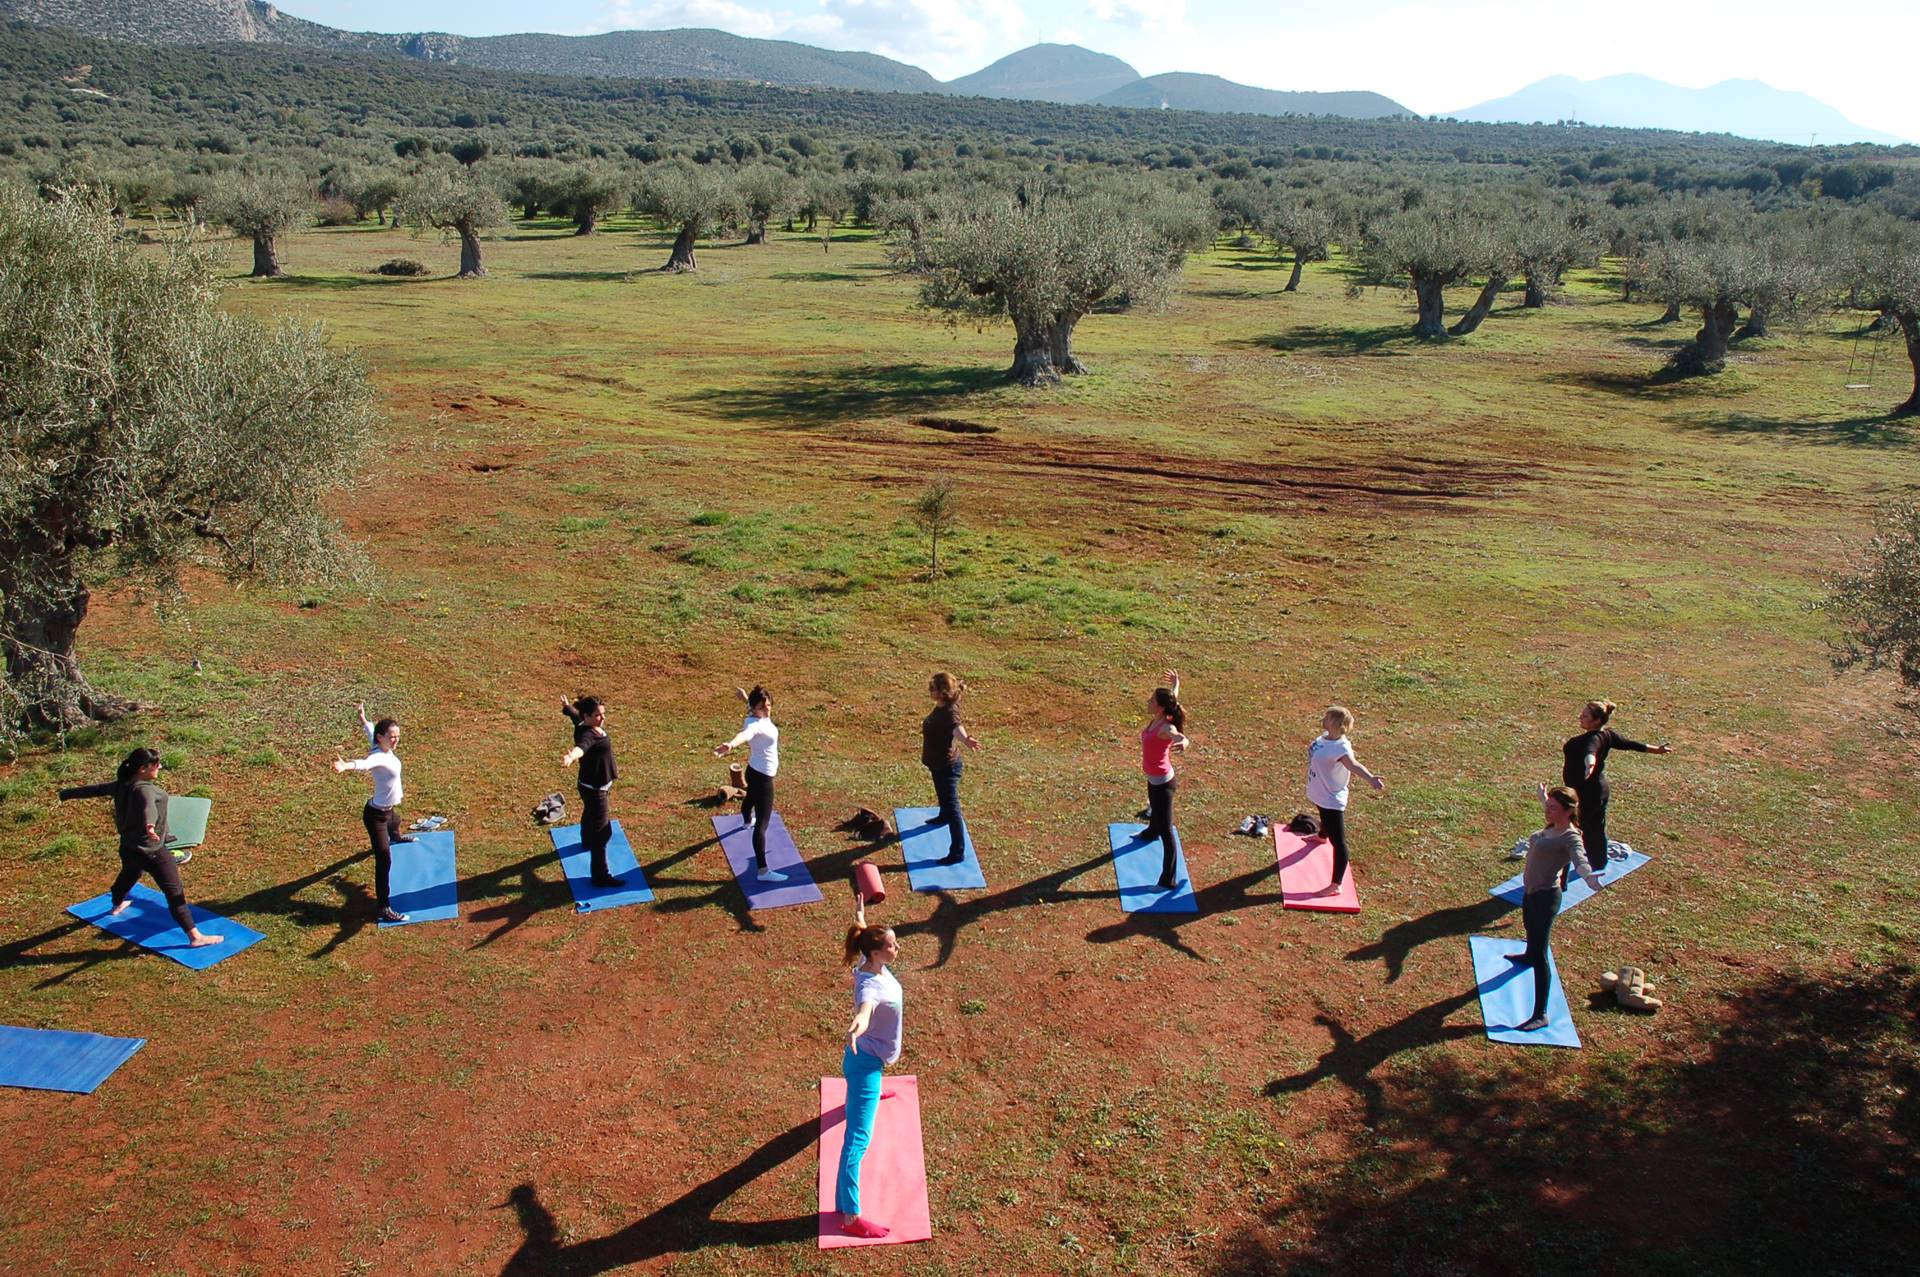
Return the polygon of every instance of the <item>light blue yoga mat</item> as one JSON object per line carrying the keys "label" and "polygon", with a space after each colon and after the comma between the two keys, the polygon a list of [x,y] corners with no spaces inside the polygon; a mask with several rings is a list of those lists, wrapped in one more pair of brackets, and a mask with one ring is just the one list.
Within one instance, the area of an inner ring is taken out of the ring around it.
{"label": "light blue yoga mat", "polygon": [[607,851],[608,871],[624,880],[621,887],[602,887],[591,882],[591,855],[581,843],[579,824],[551,827],[549,833],[576,903],[576,911],[585,912],[651,902],[655,896],[638,865],[630,844],[618,820],[613,820]]}
{"label": "light blue yoga mat", "polygon": [[29,1089],[51,1090],[87,1094],[92,1092],[145,1044],[146,1039],[110,1037],[96,1034],[0,1025],[0,1085]]}
{"label": "light blue yoga mat", "polygon": [[457,919],[458,914],[455,836],[452,830],[413,832],[413,842],[395,844],[392,849],[393,860],[389,880],[391,908],[407,916],[407,923],[380,922],[382,927],[408,925],[427,921]]}
{"label": "light blue yoga mat", "polygon": [[1525,952],[1525,940],[1477,936],[1470,937],[1470,946],[1486,1033],[1491,1040],[1512,1044],[1580,1048],[1580,1042],[1550,949],[1546,956],[1550,978],[1546,1027],[1524,1034],[1513,1027],[1525,1022],[1533,1011],[1534,979],[1533,968],[1508,961],[1507,955]]}
{"label": "light blue yoga mat", "polygon": [[895,824],[912,889],[919,892],[978,889],[987,885],[970,836],[963,819],[963,859],[956,863],[947,863],[950,847],[950,833],[947,825],[927,823],[939,814],[939,808],[917,807],[894,809]]}
{"label": "light blue yoga mat", "polygon": [[1184,857],[1183,847],[1176,828],[1174,835],[1177,881],[1171,892],[1157,885],[1165,856],[1158,837],[1148,841],[1143,839],[1144,825],[1136,823],[1113,823],[1108,827],[1121,906],[1125,912],[1197,913],[1199,908]]}
{"label": "light blue yoga mat", "polygon": [[126,911],[117,917],[108,915],[112,905],[109,892],[68,907],[67,912],[124,939],[163,955],[193,969],[206,969],[264,939],[263,934],[235,921],[220,917],[194,905],[189,905],[194,922],[203,933],[222,935],[223,943],[195,949],[173,919],[161,893],[142,883],[133,886]]}
{"label": "light blue yoga mat", "polygon": [[[1604,887],[1610,886],[1620,878],[1648,863],[1651,858],[1637,850],[1622,859],[1610,860],[1605,869],[1596,871]],[[1523,874],[1518,874],[1489,890],[1489,894],[1518,907],[1522,904],[1524,895]],[[1563,912],[1592,897],[1594,891],[1576,874],[1564,893],[1558,912]]]}

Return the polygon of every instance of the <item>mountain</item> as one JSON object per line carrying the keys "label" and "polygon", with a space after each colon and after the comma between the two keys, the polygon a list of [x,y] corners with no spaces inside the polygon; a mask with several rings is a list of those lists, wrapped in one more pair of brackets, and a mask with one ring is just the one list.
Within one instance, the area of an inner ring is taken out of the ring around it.
{"label": "mountain", "polygon": [[945,83],[949,93],[995,98],[1032,100],[1076,104],[1094,101],[1106,93],[1142,79],[1138,71],[1120,59],[1073,45],[1040,43],[1007,55],[982,70]]}
{"label": "mountain", "polygon": [[1541,80],[1511,95],[1452,113],[1453,118],[1468,121],[1532,123],[1575,119],[1583,123],[1725,134],[1804,145],[1811,140],[1832,144],[1866,142],[1897,146],[1903,139],[1855,125],[1836,110],[1802,92],[1778,90],[1756,80],[1732,79],[1705,89],[1688,89],[1641,75],[1628,74],[1585,81],[1563,75]]}
{"label": "mountain", "polygon": [[263,0],[0,0],[0,16],[111,38],[154,44],[265,43],[361,50],[504,71],[632,78],[683,78],[746,80],[783,85],[911,92],[938,92],[940,83],[922,69],[869,53],[830,51],[792,42],[744,38],[716,30],[621,31],[589,36],[523,35],[469,37],[440,33],[377,34],[348,32],[290,17]]}
{"label": "mountain", "polygon": [[1210,74],[1167,73],[1133,81],[1092,99],[1098,105],[1271,115],[1332,115],[1356,118],[1375,118],[1413,115],[1408,109],[1380,94],[1363,91],[1337,92],[1284,92],[1239,84]]}

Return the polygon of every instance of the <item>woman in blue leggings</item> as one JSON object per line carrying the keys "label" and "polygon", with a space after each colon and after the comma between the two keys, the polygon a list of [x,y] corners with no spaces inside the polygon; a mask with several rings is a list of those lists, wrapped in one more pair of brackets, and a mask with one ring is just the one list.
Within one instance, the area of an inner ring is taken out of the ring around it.
{"label": "woman in blue leggings", "polygon": [[848,1029],[842,1064],[846,1082],[845,1135],[834,1199],[845,1231],[854,1237],[884,1238],[891,1230],[862,1216],[860,1194],[860,1169],[871,1138],[882,1093],[883,1068],[896,1062],[901,1054],[903,989],[886,964],[900,952],[892,929],[865,923],[864,902],[856,886],[854,920],[844,937],[843,960],[852,968],[855,1012]]}

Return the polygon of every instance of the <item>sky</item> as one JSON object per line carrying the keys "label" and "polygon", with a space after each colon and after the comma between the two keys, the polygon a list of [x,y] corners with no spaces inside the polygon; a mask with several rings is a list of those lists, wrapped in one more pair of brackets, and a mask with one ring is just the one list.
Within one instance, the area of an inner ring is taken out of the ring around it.
{"label": "sky", "polygon": [[1920,0],[1859,0],[1820,9],[1804,0],[1434,0],[1265,0],[276,0],[285,13],[329,25],[367,31],[446,31],[469,36],[534,31],[580,34],[626,28],[714,27],[745,35],[876,52],[923,67],[942,80],[956,78],[1037,40],[1077,44],[1121,57],[1146,75],[1169,71],[1209,72],[1270,89],[1378,91],[1422,114],[1448,114],[1557,73],[1589,78],[1632,71],[1696,89],[1734,77],[1807,92],[1861,125],[1920,141],[1920,95],[1913,92],[1912,48],[1920,44]]}

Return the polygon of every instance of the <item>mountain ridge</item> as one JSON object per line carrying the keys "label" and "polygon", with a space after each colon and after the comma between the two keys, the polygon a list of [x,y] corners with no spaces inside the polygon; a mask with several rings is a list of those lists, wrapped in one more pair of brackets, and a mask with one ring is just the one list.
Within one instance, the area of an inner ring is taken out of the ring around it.
{"label": "mountain ridge", "polygon": [[1569,75],[1550,76],[1510,94],[1450,113],[1451,118],[1472,122],[1551,123],[1567,119],[1624,127],[1648,127],[1700,133],[1725,133],[1803,145],[1817,134],[1819,140],[1836,144],[1858,142],[1900,146],[1905,139],[1857,125],[1835,109],[1803,92],[1779,89],[1755,79],[1729,79],[1703,89],[1690,89],[1643,75],[1628,73],[1585,80]]}

